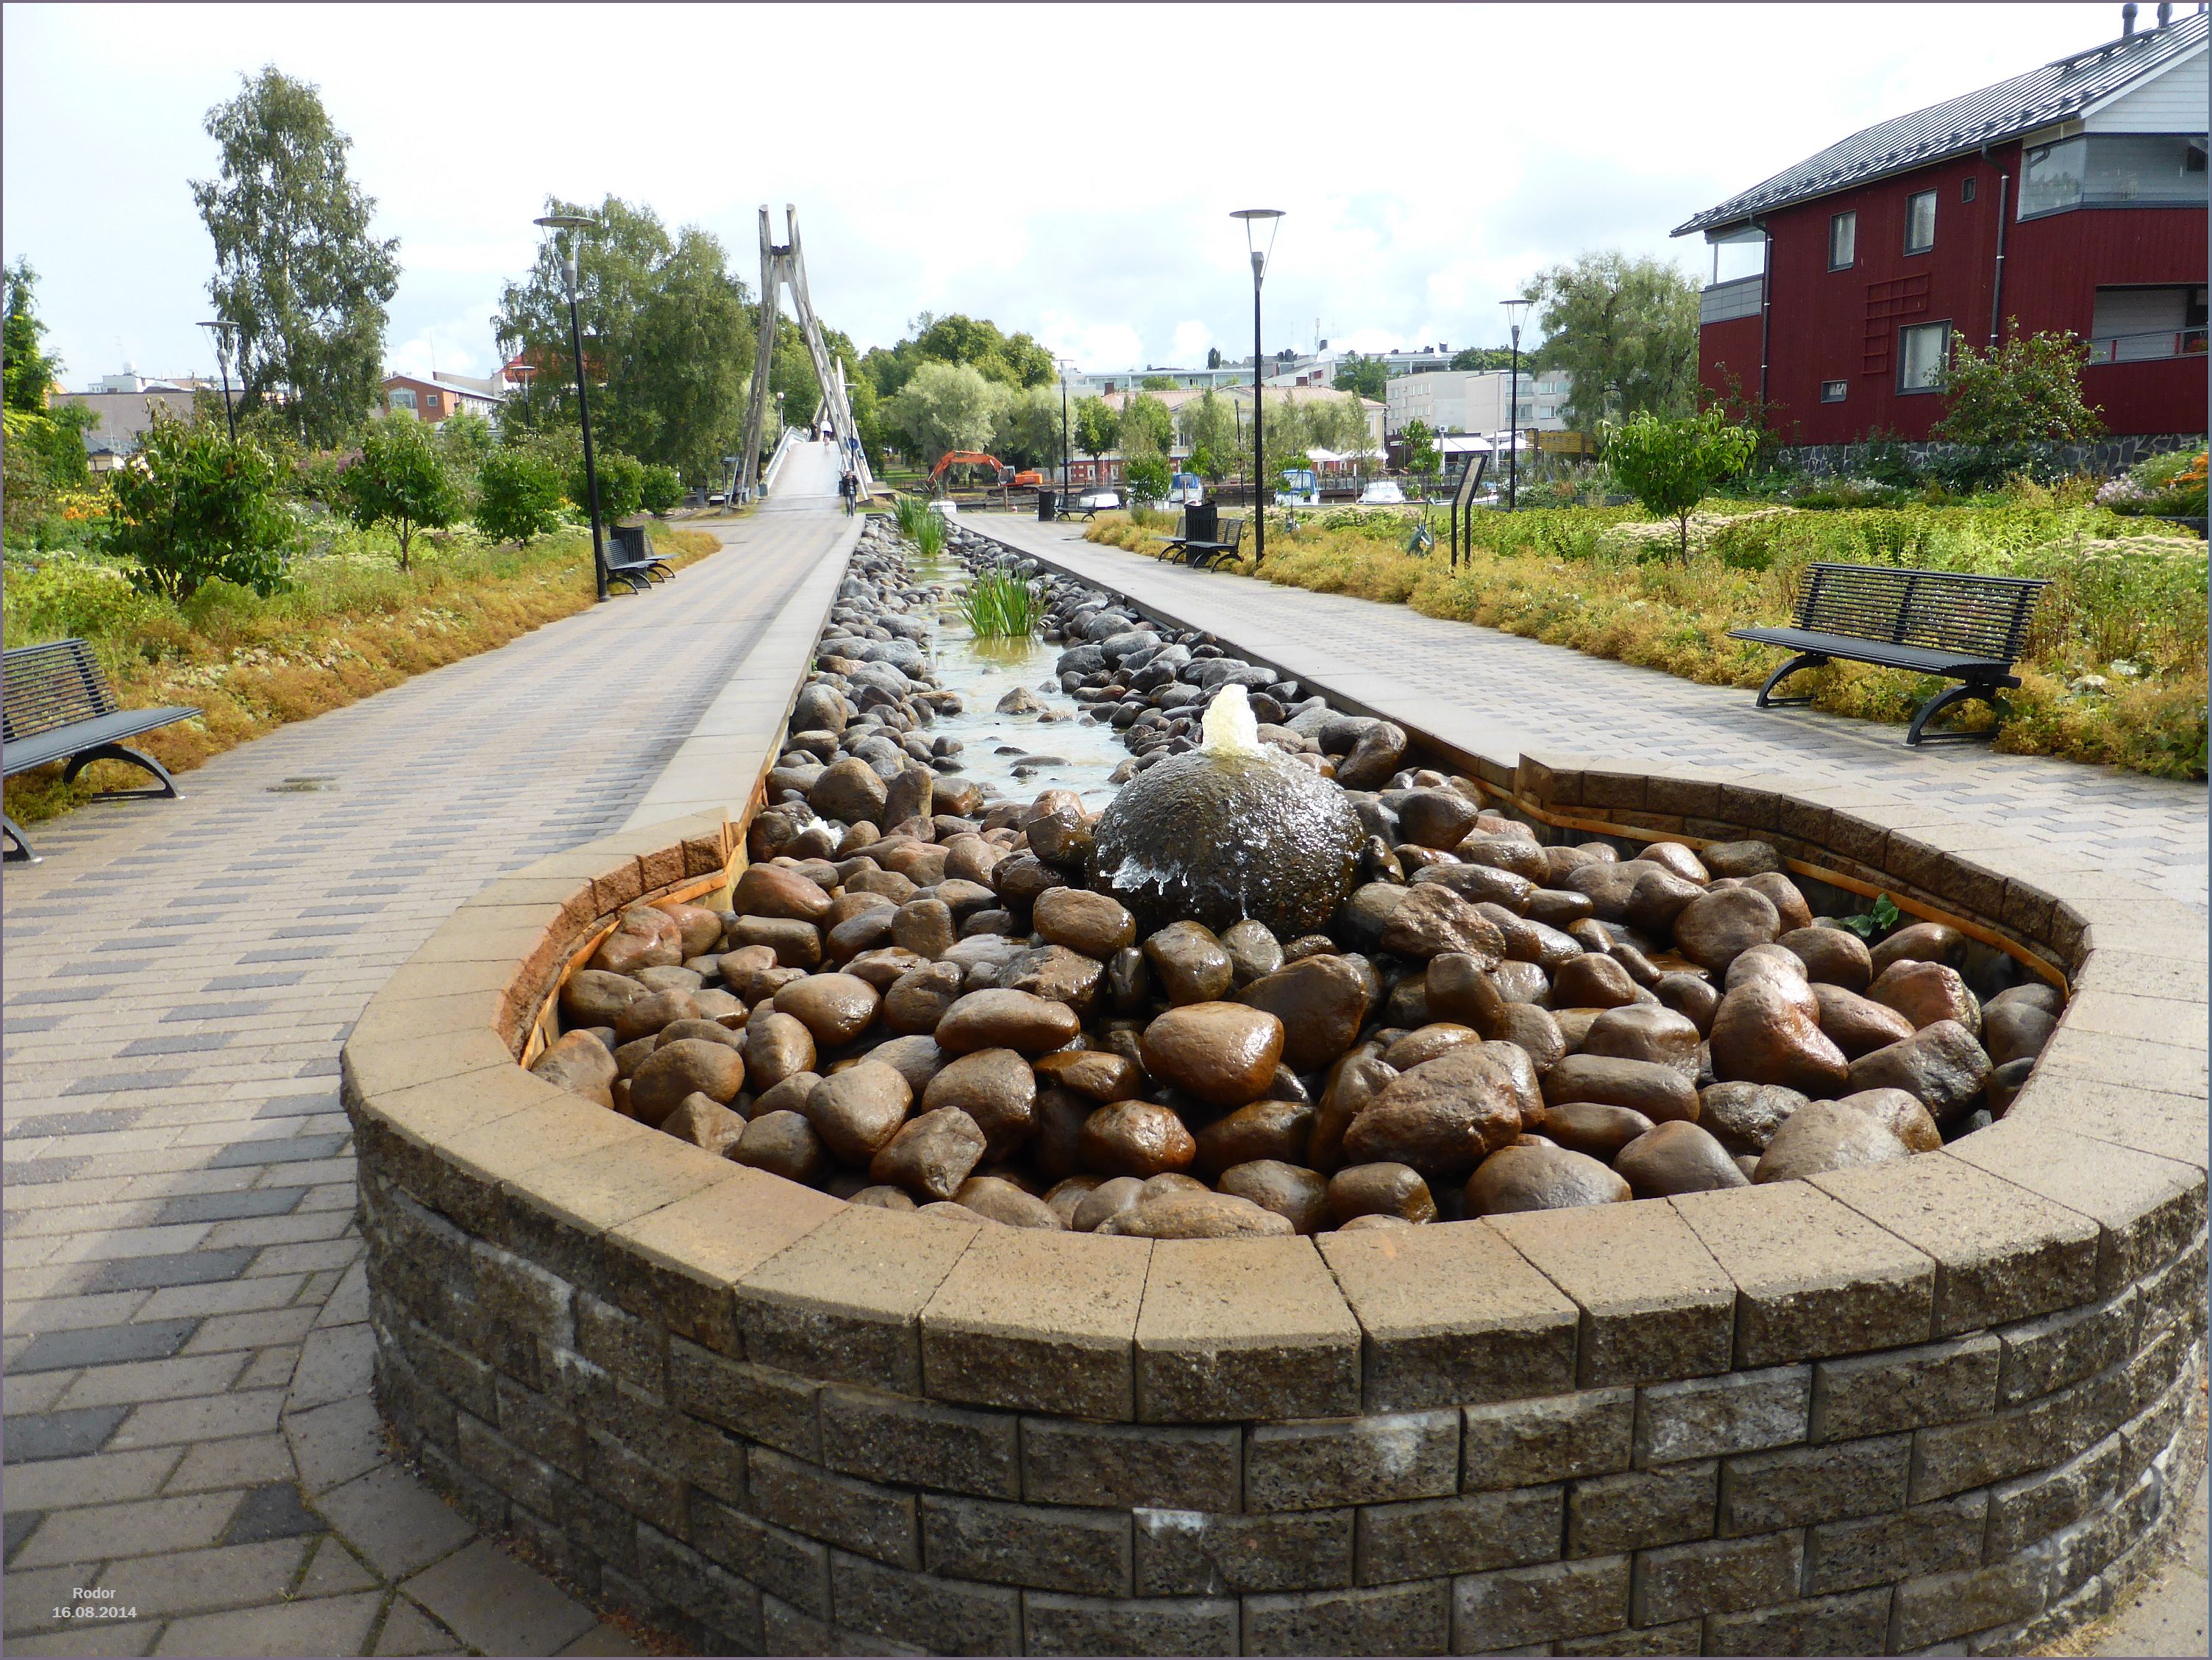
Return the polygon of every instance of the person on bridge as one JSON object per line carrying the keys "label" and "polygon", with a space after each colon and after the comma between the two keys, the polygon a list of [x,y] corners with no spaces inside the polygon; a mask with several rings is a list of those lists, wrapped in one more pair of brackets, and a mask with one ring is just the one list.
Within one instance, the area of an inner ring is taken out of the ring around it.
{"label": "person on bridge", "polygon": [[839,491],[844,504],[846,516],[852,516],[854,511],[858,490],[857,475],[854,471],[847,470],[841,474]]}

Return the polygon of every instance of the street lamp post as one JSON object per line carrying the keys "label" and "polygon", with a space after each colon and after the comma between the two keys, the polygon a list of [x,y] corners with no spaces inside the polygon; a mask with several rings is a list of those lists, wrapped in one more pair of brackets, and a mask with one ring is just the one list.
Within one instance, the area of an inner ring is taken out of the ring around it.
{"label": "street lamp post", "polygon": [[1512,352],[1508,405],[1509,471],[1508,511],[1517,511],[1517,457],[1518,438],[1517,386],[1522,314],[1534,301],[1527,296],[1505,300],[1500,303],[1508,310]]}
{"label": "street lamp post", "polygon": [[1062,476],[1060,510],[1065,512],[1071,487],[1071,462],[1069,405],[1069,392],[1067,376],[1068,359],[1055,359],[1060,374],[1063,405],[1062,435]]}
{"label": "street lamp post", "polygon": [[586,375],[582,352],[577,291],[578,277],[577,245],[582,232],[593,222],[584,216],[556,214],[538,218],[533,222],[542,228],[570,232],[565,248],[562,268],[575,364],[582,445],[592,530],[596,597],[602,603],[610,597],[609,582],[596,474],[595,455],[589,417]]}
{"label": "street lamp post", "polygon": [[222,380],[225,410],[230,441],[234,447],[237,439],[234,406],[232,400],[228,356],[228,344],[233,326],[227,319],[215,319],[201,323],[199,326],[210,331],[215,340],[219,368]]}
{"label": "street lamp post", "polygon": [[[1273,243],[1284,211],[1272,209],[1250,209],[1233,211],[1231,216],[1244,222],[1254,283],[1254,376],[1255,405],[1254,477],[1255,565],[1265,562],[1265,499],[1261,493],[1264,464],[1262,401],[1264,368],[1261,350],[1261,289]],[[1260,245],[1258,226],[1266,225],[1267,246]]]}

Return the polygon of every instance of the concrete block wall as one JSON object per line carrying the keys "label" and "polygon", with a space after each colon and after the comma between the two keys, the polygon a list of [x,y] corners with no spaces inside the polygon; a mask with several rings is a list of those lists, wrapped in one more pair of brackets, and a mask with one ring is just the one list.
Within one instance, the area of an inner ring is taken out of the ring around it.
{"label": "concrete block wall", "polygon": [[434,1483],[582,1590],[718,1652],[1663,1653],[2016,1652],[2105,1608],[2159,1547],[2203,1468],[2205,1359],[2205,969],[2202,921],[2158,895],[1881,797],[1766,778],[1662,777],[1584,757],[1456,757],[1486,793],[1560,834],[1771,839],[1817,879],[1879,887],[2067,976],[2073,1000],[2036,1074],[2001,1125],[1908,1163],[1750,1189],[1318,1239],[1155,1242],[1016,1231],[856,1207],[713,1157],[542,1084],[514,1064],[562,970],[621,904],[713,885],[743,860],[743,830],[715,815],[639,829],[538,865],[472,901],[376,999],[345,1050],[344,1096],[357,1130],[380,1403]]}

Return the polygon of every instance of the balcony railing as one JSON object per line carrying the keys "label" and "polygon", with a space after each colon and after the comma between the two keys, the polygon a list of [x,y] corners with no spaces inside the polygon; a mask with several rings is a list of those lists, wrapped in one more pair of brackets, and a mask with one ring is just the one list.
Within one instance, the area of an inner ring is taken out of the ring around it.
{"label": "balcony railing", "polygon": [[2095,364],[2161,360],[2186,356],[2202,356],[2207,354],[2207,328],[2201,326],[2174,331],[2159,331],[2094,337],[2088,342],[2090,363]]}

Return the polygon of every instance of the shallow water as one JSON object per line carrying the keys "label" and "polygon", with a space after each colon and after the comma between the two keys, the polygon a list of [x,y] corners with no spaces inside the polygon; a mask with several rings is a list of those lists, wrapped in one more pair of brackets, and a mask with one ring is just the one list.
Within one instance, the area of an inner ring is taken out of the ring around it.
{"label": "shallow water", "polygon": [[[941,685],[963,697],[964,713],[939,718],[926,731],[931,736],[948,735],[962,743],[961,771],[948,776],[975,781],[1001,797],[1025,800],[1049,787],[1076,790],[1091,812],[1103,806],[1115,791],[1108,775],[1130,756],[1109,725],[1081,722],[1081,706],[1059,690],[1053,666],[1066,647],[1036,640],[976,639],[959,613],[949,591],[967,577],[965,569],[951,557],[925,558],[908,554],[908,570],[917,586],[944,585],[947,596],[934,610],[930,651]],[[994,706],[1009,690],[1028,686],[1055,716],[1000,714]]]}

